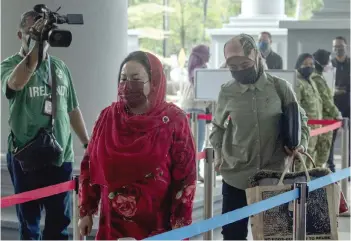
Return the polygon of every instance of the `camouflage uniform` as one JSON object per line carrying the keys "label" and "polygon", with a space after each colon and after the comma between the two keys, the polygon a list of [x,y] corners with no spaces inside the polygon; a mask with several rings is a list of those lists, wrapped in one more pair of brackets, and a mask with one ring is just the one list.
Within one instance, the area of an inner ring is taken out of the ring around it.
{"label": "camouflage uniform", "polygon": [[[322,100],[317,87],[314,81],[311,77],[308,81],[303,78],[299,72],[297,72],[298,85],[296,93],[298,101],[301,106],[305,111],[309,119],[322,119]],[[309,138],[308,148],[307,151],[315,161],[317,156],[317,148],[318,136],[314,136]],[[307,168],[312,168],[311,162],[306,162]],[[310,127],[313,129],[320,128],[320,125],[314,125]],[[297,164],[297,169],[301,171],[301,164]],[[320,163],[318,160],[318,166]]]}
{"label": "camouflage uniform", "polygon": [[[337,107],[335,106],[332,92],[327,84],[322,72],[316,71],[311,75],[311,79],[314,81],[319,93],[322,100],[322,119],[336,119],[341,116],[341,115]],[[329,156],[332,141],[333,131],[320,135],[318,137],[316,148],[316,152],[315,161],[317,167],[323,167],[327,161]]]}

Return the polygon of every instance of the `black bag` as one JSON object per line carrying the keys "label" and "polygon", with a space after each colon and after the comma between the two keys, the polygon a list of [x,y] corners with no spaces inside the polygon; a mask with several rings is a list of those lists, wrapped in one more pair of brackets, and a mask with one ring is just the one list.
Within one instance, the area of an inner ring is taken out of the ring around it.
{"label": "black bag", "polygon": [[298,147],[300,143],[301,139],[301,118],[298,104],[296,102],[292,102],[283,108],[282,121],[281,125],[282,131],[282,136],[284,145],[286,146],[291,150],[292,150]]}
{"label": "black bag", "polygon": [[[54,135],[54,123],[56,115],[57,103],[57,85],[54,65],[49,64],[50,71],[49,72],[49,79],[52,79],[51,93],[52,97],[52,111],[48,128],[41,128],[35,138],[28,142],[25,146],[21,148],[17,148],[13,151],[14,159],[18,161],[23,171],[26,172],[42,169],[53,164],[59,159],[63,149],[57,141]],[[12,138],[15,138],[13,134]]]}
{"label": "black bag", "polygon": [[291,150],[293,150],[299,146],[301,139],[301,116],[298,103],[294,102],[284,105],[284,97],[280,88],[278,81],[280,80],[273,76],[274,80],[275,88],[281,100],[282,104],[282,115],[280,121],[280,126],[282,135],[281,137],[283,141],[283,145],[287,147]]}

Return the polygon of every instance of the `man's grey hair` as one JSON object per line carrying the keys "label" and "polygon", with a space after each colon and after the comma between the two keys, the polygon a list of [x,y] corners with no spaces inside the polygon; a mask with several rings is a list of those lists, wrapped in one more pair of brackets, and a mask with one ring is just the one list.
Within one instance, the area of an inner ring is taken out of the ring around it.
{"label": "man's grey hair", "polygon": [[21,17],[19,27],[20,30],[24,30],[27,24],[27,22],[28,18],[32,18],[34,19],[39,16],[41,15],[33,10],[30,10],[26,12],[21,15]]}

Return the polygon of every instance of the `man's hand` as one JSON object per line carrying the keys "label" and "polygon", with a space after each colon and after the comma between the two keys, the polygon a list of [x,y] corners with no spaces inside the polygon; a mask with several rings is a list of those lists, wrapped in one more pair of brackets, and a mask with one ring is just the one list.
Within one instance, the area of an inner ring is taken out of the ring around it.
{"label": "man's hand", "polygon": [[48,21],[40,17],[29,30],[29,34],[31,38],[32,39],[36,41],[40,41],[42,36],[42,34],[45,29],[47,22]]}
{"label": "man's hand", "polygon": [[288,147],[284,146],[284,148],[286,152],[290,157],[294,157],[297,156],[298,153],[303,153],[305,151],[303,146],[300,146],[293,150],[290,150]]}

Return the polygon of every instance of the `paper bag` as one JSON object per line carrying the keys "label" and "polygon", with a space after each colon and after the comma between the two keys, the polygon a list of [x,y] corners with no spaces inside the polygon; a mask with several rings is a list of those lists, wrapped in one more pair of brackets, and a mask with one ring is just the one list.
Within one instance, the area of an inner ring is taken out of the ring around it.
{"label": "paper bag", "polygon": [[[337,225],[337,216],[338,210],[335,208],[339,206],[339,200],[335,194],[338,192],[337,185],[333,184],[309,193],[307,202],[306,225],[306,230],[307,240],[338,240]],[[325,175],[325,169],[313,169],[308,172],[303,162],[304,171],[296,173],[287,173],[293,161],[290,157],[288,163],[283,173],[268,171],[261,171],[249,180],[253,187],[246,190],[247,201],[248,205],[258,202],[283,193],[292,190],[294,182],[308,182],[316,176]],[[266,211],[252,217],[251,218],[252,232],[254,240],[292,240],[293,236],[293,201]]]}

